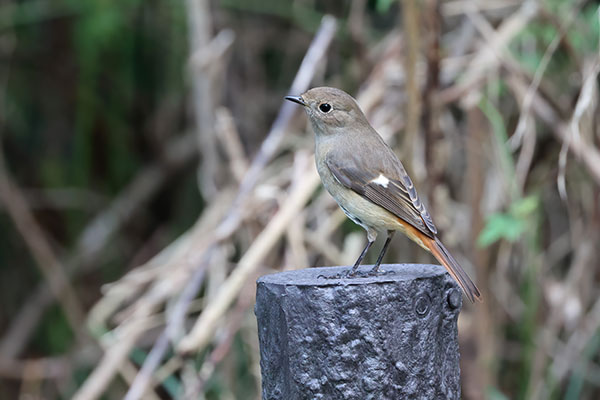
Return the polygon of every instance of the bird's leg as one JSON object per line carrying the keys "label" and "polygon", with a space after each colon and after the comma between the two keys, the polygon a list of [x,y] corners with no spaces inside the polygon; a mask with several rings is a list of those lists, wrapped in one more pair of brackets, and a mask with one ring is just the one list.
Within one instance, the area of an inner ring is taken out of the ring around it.
{"label": "bird's leg", "polygon": [[365,247],[356,261],[350,272],[347,276],[351,277],[355,275],[359,267],[367,252],[374,242],[376,240],[369,238],[367,245]]}
{"label": "bird's leg", "polygon": [[379,255],[376,263],[372,270],[371,269],[370,274],[374,274],[378,272],[379,267],[392,239],[394,235],[395,231],[392,231],[388,230],[387,233],[387,238],[381,251]]}

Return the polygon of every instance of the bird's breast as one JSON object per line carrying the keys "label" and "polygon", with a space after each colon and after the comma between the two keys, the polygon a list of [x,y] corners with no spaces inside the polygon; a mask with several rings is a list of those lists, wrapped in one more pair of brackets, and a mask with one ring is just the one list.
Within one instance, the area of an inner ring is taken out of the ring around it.
{"label": "bird's breast", "polygon": [[396,216],[350,189],[345,186],[338,181],[329,169],[325,162],[325,157],[318,157],[317,155],[316,160],[317,170],[324,186],[347,216],[354,222],[366,229],[371,228],[378,231],[391,230],[404,230],[404,228],[399,222]]}

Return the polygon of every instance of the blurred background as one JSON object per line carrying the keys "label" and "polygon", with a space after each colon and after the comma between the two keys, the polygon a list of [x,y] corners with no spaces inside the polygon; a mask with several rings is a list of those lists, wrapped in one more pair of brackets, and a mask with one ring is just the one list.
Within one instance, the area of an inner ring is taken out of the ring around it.
{"label": "blurred background", "polygon": [[[599,2],[570,0],[404,0],[325,1],[321,0],[183,0],[179,1],[105,0],[1,0],[0,9],[0,399],[260,399],[259,349],[253,308],[256,277],[266,273],[312,266],[351,264],[365,244],[365,233],[346,218],[318,182],[312,158],[313,138],[302,110],[282,98],[321,85],[340,87],[355,96],[373,125],[402,159],[441,232],[442,239],[483,290],[484,304],[464,304],[459,323],[463,399],[600,399],[600,134],[598,95],[600,64]],[[431,257],[397,234],[385,262],[433,262]],[[367,256],[372,263],[382,243]]]}

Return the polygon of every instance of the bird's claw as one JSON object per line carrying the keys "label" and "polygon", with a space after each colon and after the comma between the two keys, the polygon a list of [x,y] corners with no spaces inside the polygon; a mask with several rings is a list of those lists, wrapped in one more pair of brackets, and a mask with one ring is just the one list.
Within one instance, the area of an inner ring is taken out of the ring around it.
{"label": "bird's claw", "polygon": [[362,278],[380,276],[389,274],[394,272],[392,271],[387,271],[380,269],[372,269],[368,271],[364,271],[358,270],[354,271],[351,269],[350,269],[331,275],[327,275],[321,274],[316,278],[329,279],[343,279]]}
{"label": "bird's claw", "polygon": [[318,278],[329,279],[345,279],[357,277],[357,275],[361,276],[364,275],[358,272],[360,271],[356,271],[352,274],[352,270],[347,270],[331,275],[326,275],[322,274],[318,275]]}

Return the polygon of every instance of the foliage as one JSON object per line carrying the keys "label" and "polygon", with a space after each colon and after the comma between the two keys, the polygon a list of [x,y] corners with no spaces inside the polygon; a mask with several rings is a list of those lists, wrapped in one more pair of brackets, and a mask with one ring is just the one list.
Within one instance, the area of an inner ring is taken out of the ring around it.
{"label": "foliage", "polygon": [[508,211],[504,213],[494,213],[488,216],[486,222],[485,226],[480,234],[477,242],[479,246],[486,247],[496,242],[502,238],[510,242],[515,242],[520,239],[522,234],[529,229],[535,228],[534,217],[539,208],[539,199],[533,195],[521,199],[511,204]]}

